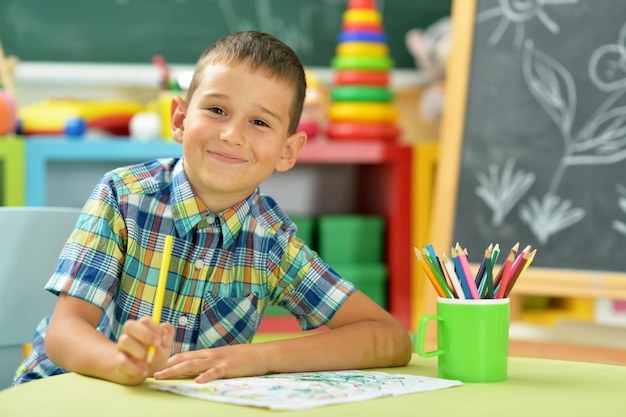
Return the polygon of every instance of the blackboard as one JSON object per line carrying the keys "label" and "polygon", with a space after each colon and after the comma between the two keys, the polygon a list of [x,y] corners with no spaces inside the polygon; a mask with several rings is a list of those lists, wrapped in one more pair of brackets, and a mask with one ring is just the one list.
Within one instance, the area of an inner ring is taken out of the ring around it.
{"label": "blackboard", "polygon": [[453,4],[453,54],[446,94],[446,111],[443,128],[431,235],[438,245],[448,249],[454,241],[468,248],[470,258],[478,263],[489,243],[499,243],[505,252],[517,242],[537,248],[537,254],[520,287],[527,292],[626,298],[626,94],[626,3],[622,0],[580,0],[512,3],[495,0],[471,0]]}
{"label": "blackboard", "polygon": [[[343,14],[347,6],[347,0],[102,0],[94,1],[72,0],[0,0],[0,38],[7,54],[15,55],[24,61],[85,62],[112,63],[150,63],[153,54],[162,54],[168,62],[192,65],[203,50],[221,36],[240,30],[262,30],[273,34],[295,49],[305,65],[327,67],[334,54]],[[398,68],[415,68],[415,62],[405,46],[404,36],[412,28],[425,28],[440,18],[450,14],[451,0],[379,0],[377,4],[382,16],[390,52]]]}

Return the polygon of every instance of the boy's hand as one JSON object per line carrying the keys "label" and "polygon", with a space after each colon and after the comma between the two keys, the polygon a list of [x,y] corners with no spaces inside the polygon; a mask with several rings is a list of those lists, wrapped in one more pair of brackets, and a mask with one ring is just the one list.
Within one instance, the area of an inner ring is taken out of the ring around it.
{"label": "boy's hand", "polygon": [[196,376],[195,381],[199,383],[204,383],[216,379],[264,375],[268,373],[265,361],[261,359],[259,345],[241,344],[179,353],[171,357],[164,368],[153,375],[155,379],[168,379],[186,376]]}
{"label": "boy's hand", "polygon": [[[170,355],[173,343],[174,329],[172,325],[168,323],[156,324],[150,317],[145,317],[138,320],[129,320],[124,324],[123,333],[117,344],[117,354],[115,360],[115,371],[117,382],[126,385],[139,385],[148,377],[165,366]],[[147,363],[148,350],[151,345],[155,345],[155,353],[151,363]]]}

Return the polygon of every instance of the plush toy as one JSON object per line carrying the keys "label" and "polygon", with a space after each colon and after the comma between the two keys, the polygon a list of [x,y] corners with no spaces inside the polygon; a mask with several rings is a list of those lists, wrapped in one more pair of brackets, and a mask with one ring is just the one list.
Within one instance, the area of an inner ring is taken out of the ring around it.
{"label": "plush toy", "polygon": [[418,113],[424,120],[439,122],[443,111],[444,101],[444,86],[447,60],[449,55],[451,34],[451,23],[449,17],[444,17],[435,22],[425,30],[413,29],[406,34],[405,40],[407,48],[414,58],[418,68],[424,71],[427,77],[427,85],[418,104]]}

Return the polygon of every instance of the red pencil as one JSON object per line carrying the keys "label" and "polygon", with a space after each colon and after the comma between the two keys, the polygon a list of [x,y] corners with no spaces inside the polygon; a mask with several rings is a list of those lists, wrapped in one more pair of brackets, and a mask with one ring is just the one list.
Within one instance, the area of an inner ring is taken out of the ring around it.
{"label": "red pencil", "polygon": [[[502,275],[504,271],[503,267],[501,267],[493,282],[494,288],[497,288],[502,278]],[[512,247],[507,256],[507,260],[512,254],[514,260],[517,253],[519,246],[519,242]],[[506,264],[506,259],[505,262]]]}
{"label": "red pencil", "polygon": [[513,251],[510,251],[505,261],[501,267],[498,273],[499,282],[497,291],[494,298],[504,298],[504,294],[508,285],[511,276],[510,274],[512,265],[515,260],[515,255]]}
{"label": "red pencil", "polygon": [[522,258],[518,266],[512,274],[511,279],[510,279],[504,294],[504,298],[508,297],[512,289],[516,282],[528,267],[534,258],[537,250],[535,248],[532,252],[528,252],[521,254]]}

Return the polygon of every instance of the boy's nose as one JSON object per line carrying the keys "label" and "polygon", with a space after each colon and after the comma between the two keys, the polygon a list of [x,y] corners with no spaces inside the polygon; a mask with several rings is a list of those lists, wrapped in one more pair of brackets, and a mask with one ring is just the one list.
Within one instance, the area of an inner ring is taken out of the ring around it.
{"label": "boy's nose", "polygon": [[243,139],[240,127],[239,128],[237,124],[233,123],[222,127],[219,133],[219,139],[230,143],[235,144],[241,143]]}

